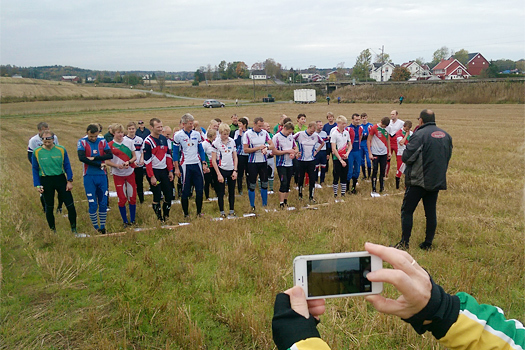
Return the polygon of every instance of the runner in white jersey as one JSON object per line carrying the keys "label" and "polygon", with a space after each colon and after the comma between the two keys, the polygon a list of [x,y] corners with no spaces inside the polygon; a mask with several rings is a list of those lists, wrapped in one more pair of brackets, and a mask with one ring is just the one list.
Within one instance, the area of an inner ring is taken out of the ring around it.
{"label": "runner in white jersey", "polygon": [[236,182],[238,161],[235,142],[229,135],[231,131],[229,125],[225,123],[221,123],[219,126],[219,133],[220,137],[215,139],[215,140],[212,144],[212,165],[217,174],[216,193],[217,191],[219,209],[222,217],[226,217],[224,209],[224,202],[225,186],[227,181],[228,187],[229,213],[230,217],[235,216],[234,208],[235,198],[235,184]]}
{"label": "runner in white jersey", "polygon": [[[404,125],[404,121],[398,118],[398,110],[392,110],[390,114],[390,121],[388,125],[385,129],[386,129],[390,137],[391,155],[396,156],[398,148],[397,145],[397,140],[395,136],[398,131],[402,129]],[[387,160],[386,171],[386,177],[388,177],[390,166],[391,157]]]}
{"label": "runner in white jersey", "polygon": [[137,195],[141,204],[144,202],[144,193],[143,186],[144,170],[143,165],[144,167],[143,145],[144,141],[140,136],[136,135],[136,130],[137,130],[135,122],[132,121],[127,124],[127,135],[123,138],[131,140],[133,144],[136,157],[135,164],[134,172],[136,187]]}
{"label": "runner in white jersey", "polygon": [[347,123],[347,118],[342,115],[336,118],[337,126],[331,129],[330,136],[330,142],[332,150],[333,163],[334,167],[333,172],[333,187],[334,197],[337,198],[339,183],[341,184],[341,197],[344,197],[346,192],[346,181],[348,165],[346,161],[351,150],[352,145],[350,141],[350,137],[349,133],[346,129]]}
{"label": "runner in white jersey", "polygon": [[296,145],[293,136],[294,125],[290,122],[286,122],[280,131],[272,139],[275,147],[272,152],[275,156],[278,175],[280,180],[279,197],[281,210],[288,205],[287,201],[290,187],[290,183],[293,175],[293,161],[297,152]]}
{"label": "runner in white jersey", "polygon": [[295,134],[294,139],[298,146],[299,176],[299,198],[303,199],[303,186],[305,174],[308,174],[309,180],[309,200],[315,202],[314,198],[313,198],[315,186],[315,167],[316,163],[315,158],[317,154],[325,144],[316,131],[317,127],[317,122],[310,122],[308,125],[307,130],[301,131]]}
{"label": "runner in white jersey", "polygon": [[243,193],[243,178],[246,177],[246,184],[248,189],[249,187],[247,169],[249,155],[244,153],[243,141],[243,137],[244,133],[248,130],[248,121],[247,117],[243,117],[238,120],[239,129],[235,131],[233,138],[235,142],[237,150],[238,164],[238,169],[237,182],[238,192],[241,196]]}
{"label": "runner in white jersey", "polygon": [[266,158],[267,151],[274,148],[273,143],[267,131],[263,130],[264,120],[262,117],[256,117],[254,121],[253,128],[245,132],[243,136],[243,142],[244,152],[249,154],[248,165],[249,194],[249,198],[252,211],[255,212],[255,190],[257,182],[257,177],[259,176],[261,180],[261,195],[263,208],[267,206],[268,172]]}
{"label": "runner in white jersey", "polygon": [[[118,198],[118,206],[125,227],[135,223],[136,203],[136,187],[134,171],[136,156],[134,144],[132,140],[124,137],[124,127],[120,124],[113,124],[113,129],[114,136],[113,140],[109,142],[109,146],[112,151],[113,156],[111,160],[106,160],[106,165],[110,166],[112,171],[115,186]],[[125,204],[129,201],[130,219],[128,222]]]}
{"label": "runner in white jersey", "polygon": [[[208,169],[204,151],[202,147],[202,139],[201,134],[193,129],[194,118],[191,114],[187,113],[180,119],[183,127],[174,137],[174,163],[175,173],[178,177],[182,177],[183,188],[182,193],[181,202],[185,217],[189,217],[189,198],[192,184],[194,186],[196,194],[195,198],[198,218],[204,215],[201,214],[203,198],[203,186],[204,178],[203,171],[207,171]],[[179,168],[179,162],[182,169],[182,176]]]}

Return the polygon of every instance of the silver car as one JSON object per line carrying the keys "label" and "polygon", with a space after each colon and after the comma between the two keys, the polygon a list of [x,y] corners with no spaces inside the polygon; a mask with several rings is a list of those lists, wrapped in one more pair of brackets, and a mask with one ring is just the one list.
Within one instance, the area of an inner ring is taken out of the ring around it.
{"label": "silver car", "polygon": [[204,101],[203,106],[204,107],[206,108],[225,107],[225,104],[219,101],[213,99],[209,99]]}

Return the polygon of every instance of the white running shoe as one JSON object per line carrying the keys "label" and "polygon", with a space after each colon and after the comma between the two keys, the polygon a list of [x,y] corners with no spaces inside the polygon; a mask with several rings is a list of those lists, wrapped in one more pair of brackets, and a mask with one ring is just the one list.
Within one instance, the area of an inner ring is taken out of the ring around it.
{"label": "white running shoe", "polygon": [[319,184],[315,184],[315,188],[319,189],[323,187]]}

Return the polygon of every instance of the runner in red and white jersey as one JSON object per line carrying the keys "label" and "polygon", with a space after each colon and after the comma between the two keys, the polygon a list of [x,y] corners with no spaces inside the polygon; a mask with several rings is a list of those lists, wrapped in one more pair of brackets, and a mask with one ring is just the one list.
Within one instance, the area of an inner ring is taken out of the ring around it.
{"label": "runner in red and white jersey", "polygon": [[[160,221],[165,221],[169,216],[172,198],[173,193],[171,183],[174,177],[173,170],[173,161],[167,138],[162,135],[163,125],[161,121],[157,118],[150,119],[151,134],[147,136],[144,142],[144,158],[147,172],[150,177],[151,188],[153,193],[153,200],[152,207],[157,216]],[[161,190],[164,197],[164,202],[162,206],[162,213],[160,204],[161,196]]]}
{"label": "runner in red and white jersey", "polygon": [[389,117],[384,117],[379,124],[374,125],[370,130],[367,142],[369,151],[369,157],[373,161],[372,184],[372,197],[377,197],[378,195],[376,189],[378,165],[380,168],[380,173],[379,177],[380,185],[380,192],[384,191],[384,180],[386,164],[390,156],[391,149],[390,138],[386,128],[390,121]]}
{"label": "runner in red and white jersey", "polygon": [[[125,227],[135,223],[136,203],[136,187],[134,171],[136,156],[134,149],[134,145],[132,140],[128,138],[124,138],[124,127],[120,124],[113,124],[114,139],[108,143],[113,155],[112,159],[106,161],[106,165],[111,166],[115,186],[118,198],[118,204],[120,213]],[[130,219],[128,222],[125,204],[129,201]]]}
{"label": "runner in red and white jersey", "polygon": [[396,140],[398,147],[396,158],[397,163],[396,182],[396,189],[399,189],[400,185],[400,178],[404,171],[404,166],[402,170],[402,155],[404,151],[412,133],[411,129],[412,127],[412,122],[407,120],[404,124],[403,128],[396,133]]}

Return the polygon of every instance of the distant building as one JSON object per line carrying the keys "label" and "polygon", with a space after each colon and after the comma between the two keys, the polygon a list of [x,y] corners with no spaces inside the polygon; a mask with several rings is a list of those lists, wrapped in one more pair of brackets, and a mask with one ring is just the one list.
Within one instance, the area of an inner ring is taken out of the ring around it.
{"label": "distant building", "polygon": [[19,78],[17,79],[22,78],[24,78],[19,74],[15,74],[11,77],[14,78]]}
{"label": "distant building", "polygon": [[370,72],[370,78],[375,80],[379,82],[384,81],[389,81],[395,67],[393,63],[388,62],[383,64],[379,63],[374,63]]}
{"label": "distant building", "polygon": [[424,65],[420,66],[416,61],[408,61],[410,62],[403,63],[400,67],[404,67],[410,72],[411,76],[410,80],[424,80],[428,79],[431,75],[431,73],[430,69],[428,65]]}
{"label": "distant building", "polygon": [[254,70],[250,72],[250,76],[249,77],[250,79],[259,80],[266,80],[267,78],[266,72],[262,70]]}
{"label": "distant building", "polygon": [[80,80],[81,79],[77,76],[62,76],[61,81],[72,82],[78,83]]}
{"label": "distant building", "polygon": [[468,58],[467,69],[470,75],[475,76],[480,75],[481,72],[489,67],[489,62],[484,57],[481,53],[469,53]]}
{"label": "distant building", "polygon": [[311,81],[314,82],[321,81],[326,79],[327,78],[319,74],[313,74],[311,78]]}
{"label": "distant building", "polygon": [[454,58],[450,58],[446,60],[441,60],[433,69],[433,74],[443,80],[467,79],[471,77],[471,75],[468,71],[467,68],[456,59]]}

